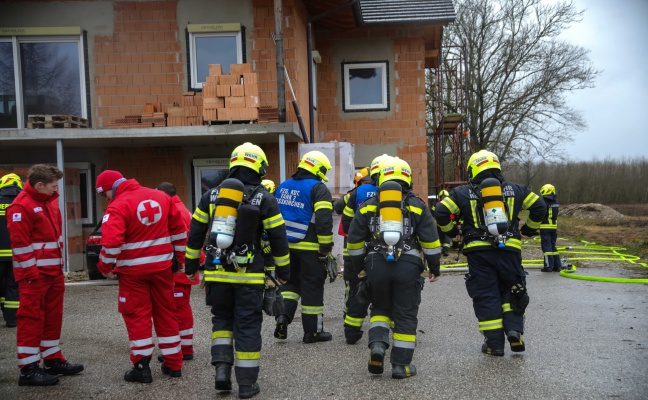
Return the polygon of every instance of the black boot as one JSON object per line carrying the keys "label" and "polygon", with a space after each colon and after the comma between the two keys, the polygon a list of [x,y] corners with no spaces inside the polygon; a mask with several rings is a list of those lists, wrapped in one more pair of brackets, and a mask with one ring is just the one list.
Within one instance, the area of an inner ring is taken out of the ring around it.
{"label": "black boot", "polygon": [[260,388],[258,384],[259,383],[255,383],[251,385],[245,385],[239,384],[239,398],[242,399],[247,399],[252,397],[259,393],[260,393]]}
{"label": "black boot", "polygon": [[510,344],[511,351],[516,352],[525,352],[525,344],[523,340],[523,336],[521,332],[517,331],[507,331],[507,338]]}
{"label": "black boot", "polygon": [[18,386],[43,386],[54,385],[59,382],[59,378],[55,375],[51,375],[47,373],[41,368],[40,368],[38,363],[34,363],[23,367],[20,371]]}
{"label": "black boot", "polygon": [[345,326],[345,336],[347,344],[354,344],[358,342],[362,337],[364,332],[360,329],[354,329],[346,328]]}
{"label": "black boot", "polygon": [[304,343],[308,343],[323,342],[332,340],[332,335],[328,332],[317,332],[315,333],[304,333],[303,341]]}
{"label": "black boot", "polygon": [[488,347],[488,346],[485,341],[481,348],[482,353],[493,356],[501,357],[504,356],[504,349],[502,348],[498,348],[496,349]]}
{"label": "black boot", "polygon": [[282,314],[277,318],[276,323],[276,327],[274,333],[274,337],[278,339],[287,339],[287,328],[289,323],[288,318],[287,316]]}
{"label": "black boot", "polygon": [[135,364],[132,369],[126,372],[124,376],[124,379],[129,382],[150,383],[153,381],[150,366],[150,361],[151,357],[145,357]]}
{"label": "black boot", "polygon": [[382,342],[373,342],[370,347],[370,355],[368,363],[368,371],[373,374],[382,374],[384,370],[384,360],[386,349],[386,344]]}
{"label": "black boot", "polygon": [[412,377],[416,375],[417,373],[416,367],[413,365],[398,365],[392,364],[392,378],[397,379],[404,379]]}
{"label": "black boot", "polygon": [[182,375],[182,371],[180,370],[172,370],[164,363],[162,363],[161,366],[161,370],[164,374],[169,375],[169,376],[174,378],[181,377]]}
{"label": "black boot", "polygon": [[231,374],[231,365],[226,363],[217,363],[216,365],[215,386],[216,390],[230,391],[232,389]]}
{"label": "black boot", "polygon": [[73,375],[78,373],[84,370],[84,366],[80,364],[74,364],[70,363],[66,360],[52,359],[54,360],[44,360],[44,372],[53,375]]}

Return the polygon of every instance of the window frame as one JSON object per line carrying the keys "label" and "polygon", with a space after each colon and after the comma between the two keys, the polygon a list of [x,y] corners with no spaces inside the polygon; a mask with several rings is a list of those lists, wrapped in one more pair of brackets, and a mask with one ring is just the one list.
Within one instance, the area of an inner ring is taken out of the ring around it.
{"label": "window frame", "polygon": [[[84,219],[83,214],[81,219],[83,227],[93,227],[97,224],[96,217],[96,193],[94,187],[94,167],[91,163],[77,162],[73,163],[65,163],[63,168],[79,169],[80,179],[84,181],[86,186],[86,206],[89,214]],[[82,189],[81,182],[78,190]],[[82,175],[86,175],[84,179]]]}
{"label": "window frame", "polygon": [[[390,111],[390,96],[389,73],[389,63],[387,60],[373,61],[342,62],[342,85],[343,107],[343,112],[359,112],[386,111]],[[378,103],[358,104],[354,105],[350,104],[350,98],[349,69],[359,69],[361,68],[379,68],[383,70],[381,82],[382,86],[381,90],[383,99],[382,103]]]}
{"label": "window frame", "polygon": [[7,128],[10,129],[26,129],[26,123],[25,106],[22,80],[22,69],[20,51],[20,45],[23,43],[76,43],[78,56],[79,68],[79,97],[81,112],[80,118],[88,119],[88,101],[87,94],[85,45],[84,34],[80,27],[63,27],[61,28],[7,28],[7,31],[14,31],[20,34],[8,35],[4,33],[5,29],[0,30],[0,42],[12,42],[12,54],[14,66],[14,83],[16,102],[17,128]]}
{"label": "window frame", "polygon": [[201,171],[214,169],[223,170],[229,170],[229,166],[230,158],[197,158],[192,161],[193,166],[192,170],[193,174],[193,184],[192,188],[194,205],[194,209],[196,208],[203,194],[201,190],[202,183],[201,180]]}
{"label": "window frame", "polygon": [[189,65],[190,70],[189,72],[191,79],[189,83],[190,89],[197,90],[202,90],[203,82],[198,82],[197,69],[198,68],[196,59],[197,55],[196,44],[196,38],[207,37],[230,37],[234,36],[236,38],[237,56],[237,63],[243,63],[243,43],[242,30],[239,25],[239,30],[211,31],[205,31],[195,32],[188,29]]}

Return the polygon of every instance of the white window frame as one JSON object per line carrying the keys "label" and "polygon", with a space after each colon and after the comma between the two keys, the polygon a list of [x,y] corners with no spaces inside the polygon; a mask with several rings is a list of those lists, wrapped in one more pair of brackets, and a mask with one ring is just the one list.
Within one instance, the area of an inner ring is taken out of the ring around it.
{"label": "white window frame", "polygon": [[205,37],[236,37],[237,63],[243,63],[242,44],[242,37],[241,30],[238,31],[216,32],[189,32],[190,62],[189,62],[191,70],[191,89],[202,89],[203,83],[202,81],[198,81],[197,72],[197,63],[196,58],[197,54],[196,45],[196,38]]}
{"label": "white window frame", "polygon": [[200,172],[204,170],[218,169],[221,170],[229,170],[229,158],[210,158],[206,159],[193,159],[194,181],[194,210],[198,204],[202,196],[201,187],[201,176]]}
{"label": "white window frame", "polygon": [[[81,218],[83,226],[87,225],[94,226],[96,221],[94,219],[95,211],[95,200],[93,180],[92,172],[92,167],[90,163],[78,162],[80,163],[65,163],[63,168],[70,168],[79,170],[80,174],[85,174],[86,192],[86,205],[88,212],[88,218]],[[80,176],[80,180],[84,178]]]}
{"label": "white window frame", "polygon": [[[343,67],[344,91],[344,111],[389,111],[388,80],[388,61],[381,61],[379,62],[354,62],[344,63]],[[382,97],[383,101],[381,103],[367,104],[350,104],[350,93],[349,70],[354,69],[359,69],[361,68],[377,68],[382,69]]]}
{"label": "white window frame", "polygon": [[[86,78],[83,34],[82,32],[78,35],[53,35],[5,36],[0,36],[0,41],[12,43],[14,67],[14,77],[16,96],[17,129],[25,129],[24,103],[22,85],[22,72],[19,48],[21,43],[59,43],[64,42],[73,43],[77,43],[79,66],[79,80],[81,113],[80,117],[87,118],[87,113]],[[69,28],[60,28],[64,30]]]}

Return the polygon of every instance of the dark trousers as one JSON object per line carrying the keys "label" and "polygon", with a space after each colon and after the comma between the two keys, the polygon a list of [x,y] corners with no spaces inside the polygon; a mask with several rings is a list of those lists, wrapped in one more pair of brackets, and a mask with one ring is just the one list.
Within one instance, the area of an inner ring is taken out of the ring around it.
{"label": "dark trousers", "polygon": [[418,322],[417,316],[421,298],[421,292],[424,280],[420,275],[423,270],[423,264],[420,258],[406,255],[401,256],[396,262],[388,262],[382,255],[374,253],[367,256],[364,264],[370,289],[370,295],[372,306],[370,322],[371,326],[368,334],[369,348],[375,342],[382,342],[389,346],[389,329],[388,325],[392,325],[393,335],[393,347],[391,353],[391,363],[399,365],[410,365],[413,356]]}
{"label": "dark trousers", "polygon": [[520,283],[526,285],[525,278],[526,274],[521,264],[522,259],[520,253],[498,250],[488,250],[486,251],[474,251],[466,254],[469,272],[466,276],[465,284],[469,295],[473,300],[473,306],[475,314],[479,322],[479,328],[486,338],[488,346],[492,349],[503,349],[505,340],[504,332],[512,330],[524,332],[524,316],[510,311],[510,292],[512,285]]}
{"label": "dark trousers", "polygon": [[358,334],[362,327],[365,318],[367,314],[368,305],[362,305],[356,297],[358,284],[360,280],[356,274],[351,273],[347,273],[347,271],[351,271],[352,267],[350,259],[346,256],[344,260],[345,281],[345,285],[344,322],[344,326],[345,336],[352,337]]}
{"label": "dark trousers", "polygon": [[539,231],[541,240],[541,247],[543,252],[544,260],[544,267],[550,269],[560,269],[561,265],[561,259],[556,247],[557,235],[557,231],[554,229],[542,229]]}
{"label": "dark trousers", "polygon": [[[263,318],[262,310],[263,304],[263,285],[239,284],[220,282],[210,282],[208,286],[207,301],[211,306],[212,320],[212,342],[211,346],[212,364],[225,363],[230,365],[234,364],[237,381],[239,385],[250,385],[256,382],[258,377],[260,353],[262,346],[261,329]],[[236,350],[236,361],[233,355]]]}
{"label": "dark trousers", "polygon": [[17,319],[16,315],[19,304],[19,293],[18,286],[14,279],[12,260],[7,261],[0,261],[0,295],[3,317],[6,323],[16,323]]}
{"label": "dark trousers", "polygon": [[327,273],[325,267],[320,264],[316,251],[308,251],[290,250],[290,280],[285,284],[281,286],[281,291],[284,298],[286,315],[291,323],[293,321],[297,308],[298,302],[301,297],[302,313],[302,322],[304,333],[308,334],[312,334],[324,331],[323,324],[323,309],[324,285]]}

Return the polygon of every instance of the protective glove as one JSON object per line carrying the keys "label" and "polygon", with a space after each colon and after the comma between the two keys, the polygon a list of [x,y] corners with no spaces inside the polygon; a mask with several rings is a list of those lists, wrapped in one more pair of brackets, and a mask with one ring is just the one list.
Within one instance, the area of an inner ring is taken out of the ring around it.
{"label": "protective glove", "polygon": [[367,307],[370,302],[370,288],[369,284],[366,279],[361,279],[357,286],[356,298],[359,304],[363,307]]}
{"label": "protective glove", "polygon": [[532,237],[538,235],[538,231],[537,229],[533,229],[529,228],[525,223],[520,229],[520,233],[525,236],[530,237]]}
{"label": "protective glove", "polygon": [[327,273],[329,277],[329,282],[332,283],[336,280],[338,273],[337,265],[337,261],[335,257],[330,253],[327,256],[326,265]]}
{"label": "protective glove", "polygon": [[192,275],[196,273],[199,270],[200,266],[200,260],[198,259],[191,259],[187,258],[185,262],[185,274],[188,275]]}
{"label": "protective glove", "polygon": [[523,283],[517,283],[512,286],[511,291],[510,301],[509,301],[512,311],[520,315],[523,315],[527,306],[528,306],[530,299],[527,293],[526,288]]}

